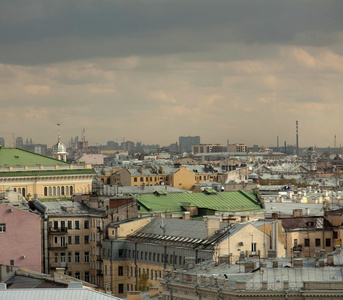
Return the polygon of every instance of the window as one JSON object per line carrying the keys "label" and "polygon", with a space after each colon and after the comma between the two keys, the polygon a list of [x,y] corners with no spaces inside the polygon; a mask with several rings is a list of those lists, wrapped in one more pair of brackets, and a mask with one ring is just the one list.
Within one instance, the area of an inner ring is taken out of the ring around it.
{"label": "window", "polygon": [[153,253],[153,260],[155,263],[156,257],[156,253]]}
{"label": "window", "polygon": [[5,223],[1,223],[0,226],[0,234],[2,232],[6,232],[6,224]]}
{"label": "window", "polygon": [[55,264],[58,264],[59,256],[58,258],[58,253],[55,253],[54,260]]}
{"label": "window", "polygon": [[157,257],[157,262],[161,261],[160,260],[160,254],[158,252]]}
{"label": "window", "polygon": [[159,272],[159,278],[162,278],[161,274],[162,275],[160,270]]}
{"label": "window", "polygon": [[145,260],[147,260],[147,252],[145,252]]}
{"label": "window", "polygon": [[48,195],[48,191],[47,187],[44,187],[44,196],[47,196]]}
{"label": "window", "polygon": [[80,244],[80,236],[75,236],[75,244]]}
{"label": "window", "polygon": [[13,266],[14,266],[14,260],[10,260],[10,265]]}
{"label": "window", "polygon": [[123,276],[124,275],[123,266],[118,266],[118,276]]}
{"label": "window", "polygon": [[72,229],[72,221],[68,221],[68,229]]}
{"label": "window", "polygon": [[72,263],[72,252],[68,252],[68,263]]}
{"label": "window", "polygon": [[119,255],[119,257],[124,257],[124,249],[119,249],[118,253]]}
{"label": "window", "polygon": [[143,177],[140,177],[140,181],[143,182],[144,181]]}
{"label": "window", "polygon": [[133,274],[133,267],[131,267],[130,271],[130,275],[132,278]]}
{"label": "window", "polygon": [[331,245],[331,240],[332,239],[328,238],[326,240],[326,247],[330,247]]}
{"label": "window", "polygon": [[134,182],[137,182],[137,177],[134,177]]}
{"label": "window", "polygon": [[68,245],[71,245],[72,243],[72,236],[68,236]]}
{"label": "window", "polygon": [[70,186],[70,195],[74,194],[73,193],[73,186]]}
{"label": "window", "polygon": [[141,260],[143,260],[143,251],[141,251]]}
{"label": "window", "polygon": [[118,284],[118,292],[119,294],[124,293],[124,284]]}
{"label": "window", "polygon": [[49,196],[52,196],[52,189],[53,188],[49,187]]}
{"label": "window", "polygon": [[129,276],[129,266],[127,266],[126,271],[126,275]]}
{"label": "window", "polygon": [[75,263],[80,263],[80,252],[75,252]]}
{"label": "window", "polygon": [[89,222],[90,221],[86,220],[84,222],[84,229],[89,229]]}
{"label": "window", "polygon": [[87,282],[89,282],[90,278],[90,273],[89,272],[85,272],[85,276],[84,280]]}
{"label": "window", "polygon": [[127,284],[127,291],[129,291],[129,284]]}
{"label": "window", "polygon": [[57,190],[57,196],[60,196],[60,187],[58,185]]}
{"label": "window", "polygon": [[310,240],[309,239],[305,239],[304,241],[304,245],[305,247],[309,247],[310,245]]}
{"label": "window", "polygon": [[60,259],[61,263],[65,263],[66,259],[65,253],[63,253],[65,252],[61,253],[61,255]]}
{"label": "window", "polygon": [[75,272],[75,278],[77,279],[81,279],[80,272]]}
{"label": "window", "polygon": [[298,240],[296,239],[294,239],[294,247],[297,247],[298,245]]}
{"label": "window", "polygon": [[65,195],[64,191],[65,192],[64,190],[64,186],[62,186],[61,189],[61,195]]}
{"label": "window", "polygon": [[149,261],[151,261],[151,260],[152,255],[150,251],[149,253]]}
{"label": "window", "polygon": [[153,280],[153,270],[151,270],[151,272],[150,275],[151,273],[150,279]]}
{"label": "window", "polygon": [[89,257],[89,252],[84,252],[84,261],[85,263],[89,263],[90,262]]}
{"label": "window", "polygon": [[56,196],[56,187],[53,187],[53,196]]}
{"label": "window", "polygon": [[155,280],[157,280],[157,270],[155,270]]}
{"label": "window", "polygon": [[66,189],[66,195],[69,195],[69,187],[67,185],[65,189]]}
{"label": "window", "polygon": [[333,239],[337,239],[338,238],[338,234],[337,231],[333,231]]}
{"label": "window", "polygon": [[84,244],[89,244],[89,236],[87,235],[85,236],[84,237]]}
{"label": "window", "polygon": [[255,252],[256,254],[256,243],[251,243],[251,252]]}
{"label": "window", "polygon": [[80,229],[80,221],[76,220],[75,223],[75,229]]}
{"label": "window", "polygon": [[64,230],[66,229],[66,225],[65,221],[61,221],[61,229]]}
{"label": "window", "polygon": [[58,229],[58,221],[54,221],[53,223],[53,227],[55,230]]}
{"label": "window", "polygon": [[315,245],[316,247],[320,247],[321,245],[321,240],[319,239],[315,239]]}
{"label": "window", "polygon": [[179,256],[179,265],[182,265],[182,256]]}
{"label": "window", "polygon": [[58,242],[58,237],[56,235],[54,238],[54,244],[57,244]]}

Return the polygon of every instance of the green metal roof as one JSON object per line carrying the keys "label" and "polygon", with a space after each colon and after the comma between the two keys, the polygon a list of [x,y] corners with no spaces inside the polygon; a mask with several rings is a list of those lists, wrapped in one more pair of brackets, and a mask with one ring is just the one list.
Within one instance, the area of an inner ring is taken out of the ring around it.
{"label": "green metal roof", "polygon": [[0,147],[0,167],[30,166],[39,165],[69,165],[69,163],[49,157],[22,149],[16,148],[10,148]]}
{"label": "green metal roof", "polygon": [[68,169],[66,170],[48,170],[28,171],[18,171],[0,172],[0,177],[4,177],[23,176],[45,176],[64,175],[91,174],[96,172],[92,169]]}
{"label": "green metal roof", "polygon": [[263,210],[256,196],[253,192],[247,192],[240,191],[236,192],[221,192],[216,194],[198,193],[171,193],[162,197],[152,194],[148,194],[136,195],[136,199],[140,206],[140,213],[144,213],[158,211],[180,213],[183,211],[182,206],[192,206],[209,209],[215,211],[221,211],[225,212],[232,211],[238,212],[239,211],[250,211]]}

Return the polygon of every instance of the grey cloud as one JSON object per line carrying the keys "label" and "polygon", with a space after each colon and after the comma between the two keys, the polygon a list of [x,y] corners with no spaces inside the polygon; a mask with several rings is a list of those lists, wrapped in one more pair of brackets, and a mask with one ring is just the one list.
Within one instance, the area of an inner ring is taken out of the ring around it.
{"label": "grey cloud", "polygon": [[[342,30],[343,3],[339,0],[324,1],[314,0],[301,1],[293,0],[285,1],[263,0],[255,1],[233,0],[228,1],[214,0],[210,1],[192,0],[188,1],[178,0],[153,1],[149,0],[133,1],[87,1],[80,0],[70,1],[62,0],[57,4],[50,0],[39,2],[43,8],[38,15],[33,12],[38,9],[33,0],[21,1],[17,0],[10,5],[3,0],[0,4],[0,33],[1,43],[0,50],[2,62],[17,64],[35,64],[70,60],[78,58],[111,57],[134,55],[157,55],[175,53],[206,51],[215,44],[223,44],[235,41],[248,44],[259,43],[265,44],[276,43],[295,43],[322,46],[329,42],[334,43],[336,37],[331,34]],[[16,13],[16,8],[21,9],[21,13]]]}

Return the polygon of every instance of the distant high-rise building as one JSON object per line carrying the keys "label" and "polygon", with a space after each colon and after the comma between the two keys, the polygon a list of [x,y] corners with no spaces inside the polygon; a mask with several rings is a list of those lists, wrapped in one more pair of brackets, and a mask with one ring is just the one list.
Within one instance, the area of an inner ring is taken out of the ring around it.
{"label": "distant high-rise building", "polygon": [[33,142],[31,137],[30,140],[30,145],[33,145]]}
{"label": "distant high-rise building", "polygon": [[231,144],[227,146],[227,152],[247,152],[247,145],[241,144]]}
{"label": "distant high-rise building", "polygon": [[122,143],[123,149],[123,151],[132,152],[134,148],[134,142],[130,141],[127,141]]}
{"label": "distant high-rise building", "polygon": [[0,145],[3,147],[5,147],[5,139],[2,137],[0,137]]}
{"label": "distant high-rise building", "polygon": [[200,136],[191,136],[183,137],[185,136],[181,136],[179,137],[179,141],[180,151],[183,152],[191,152],[192,148],[192,146],[199,145],[200,145]]}
{"label": "distant high-rise building", "polygon": [[20,148],[23,149],[24,148],[23,139],[22,137],[17,137],[16,140],[16,148]]}

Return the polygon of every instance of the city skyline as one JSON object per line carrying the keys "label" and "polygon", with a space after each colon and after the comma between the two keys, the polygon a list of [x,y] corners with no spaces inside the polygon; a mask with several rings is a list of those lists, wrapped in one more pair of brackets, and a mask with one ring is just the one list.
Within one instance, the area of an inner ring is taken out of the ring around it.
{"label": "city skyline", "polygon": [[81,135],[81,129],[85,125],[89,144],[104,144],[107,140],[123,138],[134,141],[141,140],[148,144],[168,145],[177,141],[179,136],[200,135],[203,142],[225,144],[227,139],[235,143],[256,144],[274,146],[278,135],[281,147],[286,140],[289,145],[296,145],[295,121],[299,119],[299,147],[316,146],[334,146],[334,136],[337,135],[337,145],[343,144],[339,131],[342,113],[340,96],[343,90],[341,83],[343,67],[343,24],[341,18],[343,7],[342,1],[285,1],[261,0],[256,2],[231,0],[227,1],[161,1],[157,0],[127,1],[64,1],[21,0],[0,3],[0,35],[2,42],[0,46],[0,101],[2,105],[1,132],[8,133],[16,132],[16,136],[31,137],[38,143],[45,142],[51,146],[57,139],[56,123],[62,124],[60,130],[65,142],[71,136]]}

